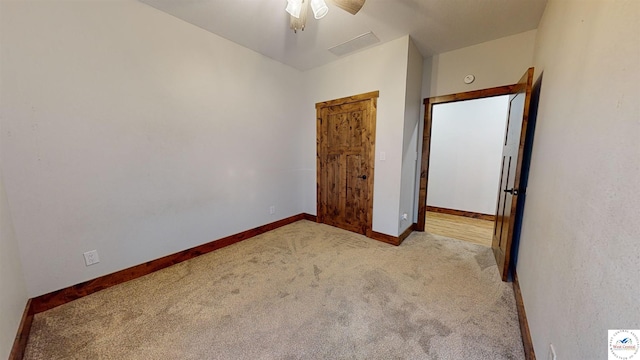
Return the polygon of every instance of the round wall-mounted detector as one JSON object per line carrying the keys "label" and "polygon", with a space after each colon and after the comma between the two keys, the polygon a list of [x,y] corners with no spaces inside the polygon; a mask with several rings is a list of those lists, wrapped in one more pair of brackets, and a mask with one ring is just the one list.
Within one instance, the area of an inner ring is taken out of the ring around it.
{"label": "round wall-mounted detector", "polygon": [[464,76],[464,83],[469,84],[473,83],[475,79],[475,76],[471,74]]}

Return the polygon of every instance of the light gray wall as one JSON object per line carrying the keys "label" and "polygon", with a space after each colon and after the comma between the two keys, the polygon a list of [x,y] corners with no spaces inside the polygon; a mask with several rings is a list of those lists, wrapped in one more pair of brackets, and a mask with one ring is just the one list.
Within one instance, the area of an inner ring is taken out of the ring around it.
{"label": "light gray wall", "polygon": [[[511,84],[516,83],[532,63],[536,29],[522,33],[471,46],[436,55],[425,60],[425,69],[431,68],[430,81],[423,84],[423,96],[428,97],[464,92]],[[467,74],[475,75],[475,82],[466,85],[463,80]]]}
{"label": "light gray wall", "polygon": [[[316,116],[314,104],[320,102],[377,90],[381,92],[378,101],[376,131],[376,157],[374,173],[374,193],[373,230],[392,236],[398,236],[398,217],[400,202],[403,132],[408,58],[409,35],[340,59],[327,65],[304,72],[306,95],[304,116],[301,121],[306,125],[302,136],[304,144],[302,150],[306,157],[305,165],[306,173],[305,181],[306,191],[305,212],[316,214],[316,126],[315,122]],[[380,152],[386,152],[386,160],[380,160]]]}
{"label": "light gray wall", "polygon": [[[100,2],[2,2],[0,11],[2,118],[2,149],[6,191],[21,253],[28,296],[33,297],[302,212],[315,213],[315,108],[308,104],[379,89],[377,151],[385,151],[388,159],[376,162],[374,198],[374,230],[394,236],[398,233],[409,40],[407,36],[341,59],[330,65],[302,73],[136,1]],[[85,268],[82,252],[98,249],[101,263]],[[276,205],[276,214],[269,215],[269,206]]]}
{"label": "light gray wall", "polygon": [[2,172],[0,168],[0,290],[0,316],[2,320],[0,322],[0,359],[8,359],[27,300],[27,295],[26,286],[23,274],[18,242],[15,237],[14,230],[8,205],[6,195]]}
{"label": "light gray wall", "polygon": [[[1,45],[1,102],[3,171],[8,200],[23,260],[28,295],[33,297],[302,212],[302,165],[299,153],[300,113],[295,104],[302,102],[300,72],[136,1],[75,1],[59,2],[3,1],[0,22]],[[88,268],[84,264],[82,253],[97,248],[101,262]],[[269,215],[269,205],[276,205],[276,214]]]}
{"label": "light gray wall", "polygon": [[[416,181],[418,129],[422,104],[421,95],[423,58],[414,43],[409,38],[408,58],[406,86],[402,157],[402,164],[399,217],[398,233],[400,234],[413,224],[414,214],[414,204],[416,201],[417,193],[415,193]],[[402,220],[402,215],[407,213],[407,220]]]}
{"label": "light gray wall", "polygon": [[640,245],[640,76],[640,1],[582,1],[550,0],[539,27],[535,50],[536,76],[544,72],[517,270],[536,354],[546,360],[550,342],[554,344],[559,359],[607,359],[608,329],[640,329],[640,280]]}
{"label": "light gray wall", "polygon": [[495,214],[500,175],[504,137],[509,99],[509,95],[434,105],[433,109],[427,205],[486,214]]}

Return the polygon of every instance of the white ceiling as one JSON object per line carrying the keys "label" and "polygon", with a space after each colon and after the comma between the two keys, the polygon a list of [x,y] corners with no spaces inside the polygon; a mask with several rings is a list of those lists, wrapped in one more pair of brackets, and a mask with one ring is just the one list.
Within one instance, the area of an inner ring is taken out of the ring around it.
{"label": "white ceiling", "polygon": [[396,39],[407,34],[411,36],[421,53],[425,57],[537,28],[547,0],[367,0],[360,12],[354,16],[328,2],[329,12],[323,19],[315,20],[310,11],[306,29],[295,34],[289,27],[289,16],[284,10],[287,0],[139,0],[149,5],[276,60],[301,70],[306,70],[331,62],[339,57],[326,50],[371,30],[382,43]]}

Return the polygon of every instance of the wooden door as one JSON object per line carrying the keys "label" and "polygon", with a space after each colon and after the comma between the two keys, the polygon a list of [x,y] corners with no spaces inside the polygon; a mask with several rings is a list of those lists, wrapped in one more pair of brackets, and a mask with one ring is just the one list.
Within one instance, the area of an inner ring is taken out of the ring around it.
{"label": "wooden door", "polygon": [[492,248],[503,281],[507,281],[511,257],[511,247],[513,238],[516,213],[517,198],[519,193],[517,186],[520,182],[526,133],[533,80],[534,69],[530,68],[516,85],[513,93],[510,97],[507,123],[503,148],[501,173],[497,204],[496,219],[494,225]]}
{"label": "wooden door", "polygon": [[374,92],[317,104],[318,122],[317,176],[318,184],[318,221],[347,230],[367,235],[371,233],[372,208],[375,123],[375,108],[378,93]]}

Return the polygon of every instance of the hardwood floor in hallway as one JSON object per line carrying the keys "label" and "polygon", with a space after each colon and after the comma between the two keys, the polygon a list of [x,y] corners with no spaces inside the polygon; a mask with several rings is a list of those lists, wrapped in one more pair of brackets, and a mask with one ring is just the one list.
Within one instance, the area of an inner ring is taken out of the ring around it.
{"label": "hardwood floor in hallway", "polygon": [[467,241],[486,246],[491,247],[494,222],[492,221],[453,215],[433,212],[427,212],[426,217],[425,230],[432,234],[444,236],[451,238]]}

